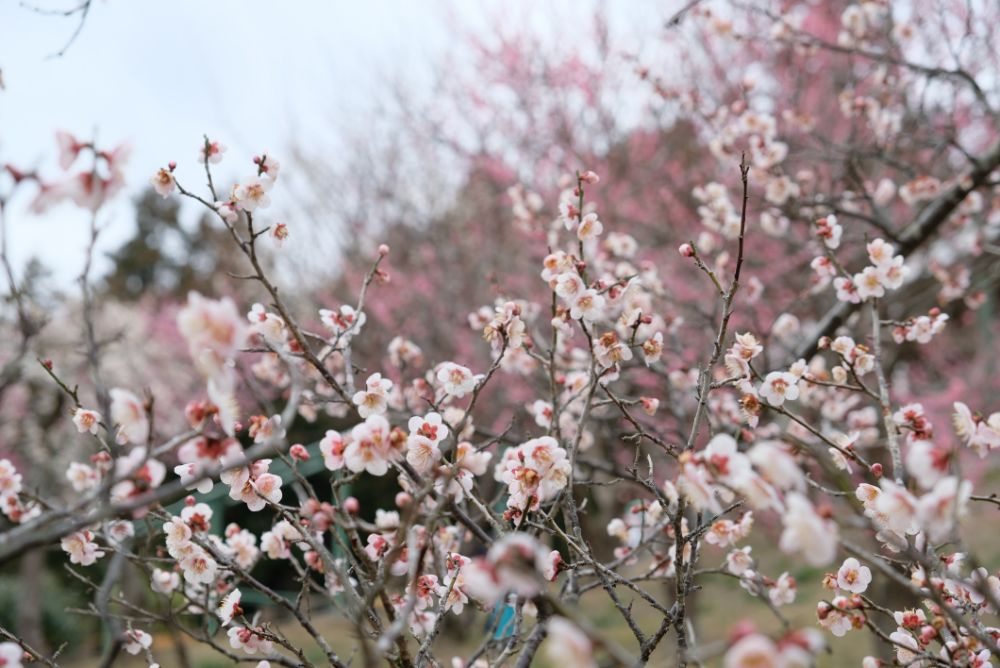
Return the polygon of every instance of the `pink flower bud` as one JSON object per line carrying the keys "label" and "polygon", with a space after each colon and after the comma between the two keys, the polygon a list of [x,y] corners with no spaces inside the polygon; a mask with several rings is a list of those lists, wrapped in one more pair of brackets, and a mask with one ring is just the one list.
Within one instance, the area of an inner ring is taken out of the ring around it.
{"label": "pink flower bud", "polygon": [[400,508],[404,508],[409,505],[412,501],[411,495],[405,492],[399,492],[395,498],[395,504]]}
{"label": "pink flower bud", "polygon": [[380,256],[384,257],[388,255],[390,251],[390,247],[386,244],[381,244],[378,248],[378,252]]}
{"label": "pink flower bud", "polygon": [[356,497],[351,496],[344,500],[343,504],[343,508],[345,512],[352,515],[358,513],[360,509],[360,503]]}
{"label": "pink flower bud", "polygon": [[272,235],[275,240],[280,243],[281,242],[288,238],[289,234],[287,224],[283,223],[278,223],[273,227],[272,231]]}
{"label": "pink flower bud", "polygon": [[588,169],[579,175],[580,181],[590,184],[597,184],[600,180],[599,176],[594,172]]}
{"label": "pink flower bud", "polygon": [[656,412],[660,403],[658,399],[649,397],[641,397],[640,400],[643,411],[648,415],[653,416]]}
{"label": "pink flower bud", "polygon": [[874,463],[870,468],[871,473],[876,479],[880,479],[883,474],[883,467],[881,463]]}
{"label": "pink flower bud", "polygon": [[173,172],[176,168],[178,164],[174,161],[170,161],[168,164],[169,171]]}
{"label": "pink flower bud", "polygon": [[694,247],[689,243],[683,243],[678,249],[678,251],[682,257],[690,258],[695,256],[695,252]]}
{"label": "pink flower bud", "polygon": [[290,447],[289,453],[293,460],[298,461],[307,461],[311,458],[305,447],[301,444],[295,444]]}

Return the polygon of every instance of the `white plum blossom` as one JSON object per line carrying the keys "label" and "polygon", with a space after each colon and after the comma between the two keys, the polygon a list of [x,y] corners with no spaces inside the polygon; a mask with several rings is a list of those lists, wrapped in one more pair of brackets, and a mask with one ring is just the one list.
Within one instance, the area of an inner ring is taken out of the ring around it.
{"label": "white plum blossom", "polygon": [[872,576],[869,567],[861,565],[859,561],[852,557],[845,560],[837,572],[837,586],[842,590],[858,594],[865,592],[872,579]]}
{"label": "white plum blossom", "polygon": [[810,501],[800,493],[792,492],[786,496],[786,511],[783,517],[784,529],[780,538],[779,546],[782,551],[801,555],[810,564],[816,566],[825,566],[833,561],[839,541],[837,526],[831,521],[820,516]]}
{"label": "white plum blossom", "polygon": [[863,300],[871,298],[880,298],[884,296],[885,292],[882,274],[877,267],[872,266],[868,266],[860,273],[853,275],[853,283],[856,287],[858,296]]}
{"label": "white plum blossom", "polygon": [[389,393],[393,387],[393,381],[382,377],[381,373],[374,373],[366,381],[366,389],[355,393],[352,400],[362,418],[368,418],[369,416],[385,414],[388,408]]}
{"label": "white plum blossom", "polygon": [[176,182],[171,171],[166,168],[161,168],[150,178],[149,182],[157,193],[163,198],[167,198],[177,189]]}
{"label": "white plum blossom", "polygon": [[100,481],[100,474],[93,467],[77,462],[71,462],[66,473],[66,478],[76,492],[84,492],[96,489]]}
{"label": "white plum blossom", "polygon": [[773,585],[769,586],[767,594],[773,605],[778,606],[794,603],[797,593],[797,584],[795,579],[788,573],[784,571],[778,578]]}
{"label": "white plum blossom", "polygon": [[835,250],[840,246],[843,229],[837,221],[836,216],[830,215],[816,221],[816,232],[828,249]]}
{"label": "white plum blossom", "polygon": [[266,638],[259,629],[253,629],[241,626],[231,626],[227,632],[231,648],[236,650],[240,650],[249,655],[253,655],[259,653],[267,655],[271,653],[273,649],[273,645],[272,641]]}
{"label": "white plum blossom", "polygon": [[411,434],[425,437],[437,444],[441,443],[449,434],[449,428],[443,421],[442,416],[436,412],[429,412],[424,417],[415,416],[410,418],[408,422],[408,428]]}
{"label": "white plum blossom", "polygon": [[348,469],[355,472],[366,471],[373,476],[381,476],[387,473],[390,462],[394,460],[399,453],[396,445],[391,439],[391,429],[386,419],[380,415],[371,415],[365,421],[352,429],[350,440],[343,452],[343,460]]}
{"label": "white plum blossom", "polygon": [[269,179],[254,176],[247,179],[235,187],[233,191],[233,198],[240,208],[251,213],[258,208],[267,208],[271,202],[268,192],[272,185],[273,181]]}
{"label": "white plum blossom", "polygon": [[93,534],[89,531],[81,531],[64,537],[61,541],[61,547],[69,556],[71,563],[87,566],[92,565],[105,554],[93,540]]}
{"label": "white plum blossom", "polygon": [[339,339],[345,344],[349,343],[352,337],[359,334],[366,321],[367,317],[364,312],[356,312],[354,308],[348,305],[344,305],[338,310],[321,309],[319,313],[322,324],[332,332],[332,338]]}
{"label": "white plum blossom", "polygon": [[407,449],[406,460],[418,473],[427,473],[441,458],[441,451],[438,446],[437,442],[425,436],[418,434],[411,434],[407,440],[406,449]]}
{"label": "white plum blossom", "polygon": [[461,398],[473,391],[483,376],[473,374],[468,368],[451,362],[447,362],[439,367],[436,377],[446,394],[457,398]]}
{"label": "white plum blossom", "polygon": [[123,649],[131,655],[136,655],[151,647],[153,640],[152,636],[147,632],[137,629],[130,629],[125,632],[123,644]]}
{"label": "white plum blossom", "polygon": [[242,594],[239,589],[234,589],[221,600],[215,614],[220,620],[223,626],[227,626],[232,622],[234,618],[242,614],[242,610],[240,603]]}
{"label": "white plum blossom", "polygon": [[594,646],[590,638],[577,626],[565,618],[556,616],[547,620],[546,625],[548,636],[543,648],[547,656],[552,663],[567,668],[596,668],[598,664],[594,655]]}
{"label": "white plum blossom", "polygon": [[97,411],[86,409],[80,407],[75,410],[73,418],[73,422],[79,433],[83,433],[88,432],[96,435],[100,426],[101,416]]}
{"label": "white plum blossom", "polygon": [[328,430],[319,445],[321,453],[323,457],[325,467],[331,471],[336,471],[344,468],[344,451],[347,445],[342,435],[338,432],[334,430]]}
{"label": "white plum blossom", "polygon": [[570,311],[570,317],[576,320],[582,319],[588,322],[593,322],[600,318],[603,312],[605,299],[593,289],[586,289],[575,298]]}
{"label": "white plum blossom", "polygon": [[153,570],[151,580],[151,588],[158,593],[169,594],[173,593],[180,585],[180,576],[177,572],[164,570],[157,568]]}
{"label": "white plum blossom", "polygon": [[255,303],[247,315],[251,330],[261,336],[268,345],[280,349],[284,344],[286,338],[285,331],[285,324],[281,317],[266,310],[262,304]]}
{"label": "white plum blossom", "polygon": [[117,439],[120,444],[130,443],[139,444],[145,444],[149,434],[149,424],[144,403],[133,392],[120,388],[114,388],[110,390],[111,406],[111,419],[117,429]]}
{"label": "white plum blossom", "polygon": [[626,343],[620,340],[617,334],[613,331],[609,331],[602,335],[595,341],[594,348],[595,357],[600,365],[606,368],[612,367],[621,362],[626,362],[632,359],[633,355],[632,351]]}
{"label": "white plum blossom", "polygon": [[781,407],[785,402],[797,399],[799,395],[798,379],[793,375],[786,372],[775,371],[769,373],[765,378],[758,391],[761,399],[774,406]]}
{"label": "white plum blossom", "polygon": [[596,213],[587,213],[581,220],[577,228],[577,236],[580,241],[587,241],[596,238],[602,234],[603,230],[603,225],[598,218]]}
{"label": "white plum blossom", "polygon": [[769,638],[756,632],[745,636],[738,640],[727,650],[723,663],[724,668],[753,668],[758,666],[762,668],[772,666],[776,667],[783,665],[777,645]]}
{"label": "white plum blossom", "polygon": [[197,153],[198,161],[202,163],[217,164],[221,162],[224,154],[228,148],[220,142],[206,139],[199,148]]}

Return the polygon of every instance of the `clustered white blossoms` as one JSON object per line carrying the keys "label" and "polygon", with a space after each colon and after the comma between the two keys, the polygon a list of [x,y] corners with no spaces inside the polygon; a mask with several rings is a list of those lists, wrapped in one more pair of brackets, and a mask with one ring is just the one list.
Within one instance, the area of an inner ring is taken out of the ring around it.
{"label": "clustered white blossoms", "polygon": [[504,517],[509,519],[521,517],[525,512],[537,510],[542,503],[550,500],[566,486],[571,472],[566,450],[561,447],[556,439],[547,436],[530,440],[516,447],[505,450],[502,459],[498,462],[495,474],[497,480],[507,485],[509,495],[507,502],[508,510]]}
{"label": "clustered white blossoms", "polygon": [[[368,321],[364,301],[317,311],[321,334],[302,330],[275,292],[242,315],[234,300],[191,293],[176,318],[207,397],[189,402],[183,413],[191,432],[162,449],[151,396],[113,387],[101,412],[77,404],[71,418],[77,432],[100,443],[99,455],[69,465],[65,477],[77,493],[98,496],[106,484],[113,504],[133,503],[116,518],[97,520],[59,538],[72,565],[89,568],[149,531],[157,552],[148,569],[150,588],[168,607],[181,600],[191,614],[215,615],[235,656],[279,660],[295,650],[243,593],[264,587],[251,573],[261,562],[277,562],[312,592],[361,611],[354,618],[367,649],[401,663],[408,637],[428,648],[446,618],[482,609],[545,625],[547,654],[568,666],[596,666],[601,651],[619,660],[614,644],[594,635],[561,596],[585,588],[629,586],[666,617],[678,614],[629,578],[671,580],[672,595],[686,597],[696,575],[731,575],[746,593],[775,610],[800,598],[801,573],[767,571],[766,555],[746,544],[755,527],[773,525],[778,549],[813,568],[836,568],[818,581],[831,595],[816,606],[818,626],[837,637],[869,625],[876,614],[891,615],[899,629],[890,636],[899,662],[929,666],[932,650],[963,665],[990,665],[980,617],[995,614],[1000,578],[950,547],[969,512],[973,486],[953,466],[959,455],[917,402],[893,411],[874,343],[849,329],[821,339],[809,359],[781,361],[812,324],[788,311],[753,329],[730,334],[725,314],[711,365],[693,369],[678,337],[685,320],[663,303],[669,288],[637,239],[611,228],[584,195],[599,176],[584,170],[563,185],[540,274],[546,298],[540,302],[503,295],[467,317],[488,345],[489,364],[428,359],[418,343],[397,334],[388,345],[386,366],[355,364],[352,348]],[[846,255],[856,240],[831,212],[812,226],[823,253],[812,260],[814,294],[832,286],[840,302],[871,305],[875,336],[889,327],[896,342],[929,343],[949,319],[939,308],[903,321],[880,321],[877,301],[903,285],[910,270],[892,244],[880,238],[865,243],[868,265],[850,274],[834,251]],[[711,150],[723,158],[745,143],[749,148],[748,172],[763,185],[765,233],[781,235],[790,223],[788,206],[812,186],[808,177],[785,170],[788,145],[780,139],[776,117],[736,106],[712,119],[719,129]],[[729,302],[724,285],[734,259],[719,239],[742,238],[745,220],[724,184],[712,182],[693,190],[705,232],[679,249]],[[754,630],[731,638],[724,660],[726,667],[811,665],[825,643],[818,629],[788,630],[778,641]],[[237,236],[268,207],[281,165],[268,154],[253,159],[256,170],[211,206]],[[510,428],[478,424],[473,411],[497,373],[543,380],[518,397]],[[955,402],[954,428],[962,445],[982,457],[1000,447],[1000,411],[986,418]],[[0,507],[12,522],[28,522],[42,512],[10,460],[0,460]],[[585,535],[579,516],[601,513],[578,500],[593,482],[593,500],[619,509],[605,526],[615,545],[613,560],[601,561]],[[915,590],[921,608],[893,610],[872,604],[878,580],[888,569]],[[216,485],[266,529],[221,524],[203,499]],[[515,218],[525,226],[546,225],[544,200],[516,187],[511,194]],[[336,421],[315,447],[286,442],[296,420],[317,421],[322,413]],[[346,491],[375,477],[399,487],[392,502],[369,507]],[[165,484],[169,469],[192,494],[172,510],[140,502]],[[243,415],[257,384],[274,388],[289,410]],[[861,41],[881,14],[866,10],[843,15],[844,36]],[[122,642],[126,652],[152,657],[153,635],[129,625]],[[160,195],[183,192],[173,162],[151,180]],[[310,460],[321,462],[331,483],[320,495],[302,471]],[[925,199],[940,186],[917,179],[900,189],[905,201]],[[206,170],[223,159],[226,147],[207,139],[197,155]],[[749,303],[760,301],[764,286],[753,276],[742,279]],[[270,228],[275,249],[288,237],[288,227],[280,222]],[[636,493],[603,497],[601,489],[615,482]],[[267,597],[295,617],[304,614],[298,602],[284,606],[265,589]],[[970,624],[949,622],[943,610],[969,616]],[[673,426],[694,416],[690,435]],[[851,524],[838,522],[838,514],[856,510]],[[571,571],[559,595],[553,583]],[[717,563],[702,573],[699,559]],[[552,550],[547,535],[566,549]]]}
{"label": "clustered white blossoms", "polygon": [[[895,254],[895,247],[882,239],[875,239],[867,244],[867,254],[871,264],[864,267],[859,273],[839,275],[844,270],[839,270],[837,265],[827,257],[819,257],[813,260],[812,267],[816,272],[820,284],[826,284],[832,277],[838,300],[856,304],[867,300],[882,298],[889,291],[895,290],[902,286],[908,274],[903,257]],[[823,229],[830,229],[821,227],[820,236],[824,235]],[[836,235],[839,244],[839,231]],[[830,240],[825,238],[828,246]]]}

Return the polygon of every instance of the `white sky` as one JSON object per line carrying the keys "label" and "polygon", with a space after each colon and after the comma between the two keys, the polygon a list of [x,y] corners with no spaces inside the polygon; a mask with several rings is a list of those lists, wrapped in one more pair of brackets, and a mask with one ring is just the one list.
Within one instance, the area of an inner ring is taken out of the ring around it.
{"label": "white sky", "polygon": [[[268,151],[280,158],[293,133],[299,142],[329,142],[335,122],[363,113],[372,95],[384,88],[387,77],[418,77],[453,43],[453,18],[445,0],[412,1],[270,0],[96,0],[80,35],[64,57],[54,58],[76,28],[77,18],[38,15],[15,0],[0,1],[0,63],[7,89],[0,92],[0,162],[56,173],[54,131],[63,128],[85,139],[95,136],[104,148],[127,140],[134,150],[127,168],[128,188],[105,213],[102,250],[114,249],[131,231],[130,196],[142,189],[155,169],[172,159],[179,163],[182,182],[202,185],[193,161],[203,133],[226,143],[230,149],[218,173],[221,181],[250,171],[249,155]],[[8,210],[8,236],[11,255],[17,266],[33,255],[42,259],[64,286],[79,273],[88,232],[86,215],[67,204],[39,217],[26,213],[23,199]],[[549,25],[560,12],[543,3],[494,0],[453,4],[461,20],[488,28],[488,15],[512,6]],[[627,24],[648,23],[653,3],[611,3],[610,12],[628,18]],[[37,1],[35,7],[70,8],[79,0]],[[579,3],[563,2],[563,16],[570,16]]]}

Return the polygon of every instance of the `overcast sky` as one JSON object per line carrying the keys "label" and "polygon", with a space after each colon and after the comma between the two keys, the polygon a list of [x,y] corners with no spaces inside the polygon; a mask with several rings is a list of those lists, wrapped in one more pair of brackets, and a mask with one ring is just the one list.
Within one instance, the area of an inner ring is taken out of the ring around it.
{"label": "overcast sky", "polygon": [[[134,149],[127,169],[129,195],[140,190],[157,167],[172,159],[191,169],[201,136],[206,133],[230,146],[220,176],[238,178],[251,167],[237,162],[265,150],[280,156],[293,135],[300,141],[329,141],[336,122],[361,113],[389,77],[418,78],[453,45],[455,20],[489,29],[489,16],[498,11],[526,11],[543,24],[558,15],[571,16],[575,3],[564,2],[562,11],[546,3],[503,1],[447,3],[443,0],[287,1],[261,0],[95,0],[83,30],[64,56],[54,57],[76,29],[77,17],[41,16],[14,0],[0,0],[0,64],[7,89],[0,93],[0,162],[55,171],[53,131],[63,128],[85,139],[96,135],[103,147],[128,141]],[[22,200],[10,208],[7,225],[11,254],[18,265],[34,254],[53,268],[60,283],[68,283],[81,270],[88,218],[68,204],[40,217],[25,213]],[[106,212],[103,250],[117,247],[132,227],[127,194]],[[654,3],[610,3],[611,12],[627,19],[625,24],[647,21]],[[80,2],[37,1],[35,6],[64,9]]]}

